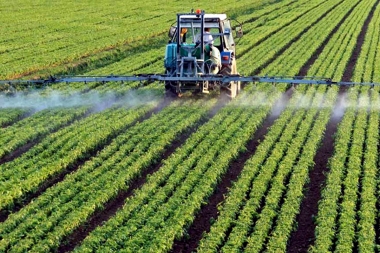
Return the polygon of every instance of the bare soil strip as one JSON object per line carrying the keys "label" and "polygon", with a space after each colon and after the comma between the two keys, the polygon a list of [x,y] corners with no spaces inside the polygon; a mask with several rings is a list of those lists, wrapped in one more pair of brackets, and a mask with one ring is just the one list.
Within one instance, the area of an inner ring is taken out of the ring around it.
{"label": "bare soil strip", "polygon": [[[12,161],[13,160],[19,157],[23,154],[27,152],[29,150],[34,146],[40,142],[46,135],[42,136],[33,141],[29,142],[26,144],[18,148],[11,153],[7,155],[0,159],[0,164],[1,164]],[[59,131],[62,127],[66,127],[64,126],[61,127],[61,128],[49,133],[50,134],[55,133],[53,132]]]}
{"label": "bare soil strip", "polygon": [[199,127],[204,124],[218,112],[228,101],[221,96],[218,102],[210,111],[207,116],[194,126],[179,135],[165,150],[161,157],[161,161],[152,165],[143,172],[141,176],[132,183],[127,191],[120,192],[116,198],[110,201],[105,205],[103,210],[96,212],[88,221],[86,225],[82,225],[77,229],[68,237],[64,240],[66,243],[61,245],[58,249],[59,253],[71,251],[84,240],[86,236],[90,233],[97,227],[108,220],[115,215],[118,210],[121,209],[124,204],[125,199],[133,195],[134,191],[142,186],[146,181],[147,176],[150,175],[159,170],[162,165],[162,161],[168,158],[178,147],[182,146],[192,133],[196,132]]}
{"label": "bare soil strip", "polygon": [[[300,207],[300,213],[297,217],[297,221],[298,227],[296,231],[292,233],[289,242],[287,252],[306,252],[314,238],[315,229],[315,225],[312,218],[317,215],[318,209],[318,202],[321,197],[321,190],[326,178],[326,174],[328,170],[327,166],[329,157],[333,154],[334,148],[334,134],[336,133],[338,124],[343,119],[343,112],[341,114],[331,117],[326,127],[325,135],[314,159],[315,167],[310,171],[309,175],[310,181],[306,187],[307,191]],[[339,99],[343,99],[343,95],[346,91],[347,87],[342,86],[339,91]],[[338,101],[335,106],[334,110],[339,106],[340,102]]]}
{"label": "bare soil strip", "polygon": [[380,1],[379,2],[378,0],[372,8],[368,16],[365,21],[360,33],[357,39],[355,47],[347,64],[342,79],[344,81],[348,81],[352,78],[357,59],[359,57],[363,43],[364,43],[366,32],[367,34],[368,27],[373,17],[374,12]]}
{"label": "bare soil strip", "polygon": [[[288,49],[292,44],[298,40],[310,29],[312,29],[312,27],[318,23],[327,15],[332,11],[339,5],[344,1],[340,1],[340,2],[333,6],[327,11],[322,15],[315,21],[303,29],[297,36],[293,38],[271,58],[266,61],[263,65],[259,67],[254,71],[253,70],[253,75],[258,75],[263,69],[274,61]],[[301,15],[300,18],[302,17]]]}
{"label": "bare soil strip", "polygon": [[[269,38],[275,34],[280,31],[284,28],[290,25],[294,22],[298,20],[311,11],[323,4],[323,2],[321,2],[321,3],[306,11],[304,13],[283,26],[280,27],[276,30],[259,40],[255,43],[253,44],[245,50],[240,52],[239,50],[239,55],[243,55],[249,52]],[[332,7],[329,11],[324,14],[325,15],[326,15],[338,5],[342,3],[344,1],[341,1],[336,5]],[[266,64],[259,69],[261,69],[265,68],[265,67],[270,63]],[[283,53],[289,45],[288,43],[285,48],[285,49],[282,50]],[[301,37],[303,33],[307,31],[307,29],[303,31],[299,37]],[[256,72],[252,74],[256,74],[260,71],[254,71]],[[295,41],[291,41],[290,44],[294,42]],[[276,58],[279,56],[277,55],[274,57]],[[275,59],[273,59],[269,61],[271,62]],[[323,17],[324,16],[320,17],[323,18]],[[238,56],[237,59],[239,58]]]}
{"label": "bare soil strip", "polygon": [[[334,152],[334,139],[333,135],[336,133],[338,125],[343,117],[343,113],[340,114],[333,115],[327,125],[326,131],[320,147],[314,159],[315,166],[309,175],[310,181],[307,186],[307,191],[301,205],[300,213],[297,217],[298,229],[292,233],[289,242],[287,252],[306,252],[315,239],[315,225],[312,218],[318,214],[318,202],[321,198],[321,190],[326,179],[326,175],[328,171],[328,160]],[[374,11],[379,2],[379,0],[372,8],[357,39],[357,43],[348,63],[343,77],[343,81],[349,81],[352,77],[354,68],[362,47],[368,26],[373,16]],[[339,99],[342,99],[342,95],[346,92],[347,88],[341,86],[339,92],[339,97],[337,102],[333,111],[336,110],[340,103]],[[312,60],[310,65],[305,65],[302,71],[307,72],[307,68],[312,64]],[[324,48],[320,48],[312,58],[317,57],[318,53]],[[347,14],[339,25],[347,18]]]}
{"label": "bare soil strip", "polygon": [[215,191],[209,198],[206,205],[202,207],[196,216],[191,226],[187,230],[188,236],[174,242],[171,252],[182,252],[182,253],[195,251],[202,237],[202,234],[210,231],[211,224],[210,221],[217,218],[218,214],[218,206],[223,200],[229,189],[232,185],[232,182],[236,181],[242,170],[246,161],[250,158],[255,151],[257,147],[267,133],[268,129],[279,116],[284,109],[287,102],[292,96],[294,89],[289,88],[275,104],[273,107],[272,112],[263,122],[260,128],[256,132],[251,140],[246,144],[247,151],[239,155],[239,157],[231,163],[228,170],[217,187]]}
{"label": "bare soil strip", "polygon": [[353,6],[342,19],[338,24],[330,33],[312,56],[302,67],[298,74],[298,76],[307,76],[307,73],[310,68],[315,62],[320,54],[321,54],[323,50],[326,46],[328,42],[332,37],[338,30],[351,13],[355,7],[359,4],[359,2]]}

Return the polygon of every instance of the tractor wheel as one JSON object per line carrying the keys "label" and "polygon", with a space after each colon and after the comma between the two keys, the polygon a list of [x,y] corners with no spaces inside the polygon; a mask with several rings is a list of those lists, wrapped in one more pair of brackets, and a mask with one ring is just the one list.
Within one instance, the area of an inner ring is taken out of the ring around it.
{"label": "tractor wheel", "polygon": [[171,98],[182,97],[183,94],[181,92],[177,92],[175,87],[173,87],[172,83],[168,82],[165,82],[165,96]]}
{"label": "tractor wheel", "polygon": [[[239,81],[231,81],[228,86],[221,89],[221,93],[222,93],[231,99],[235,98],[240,92],[241,88],[241,82]],[[234,58],[230,67],[223,68],[220,73],[220,74],[225,75],[238,75],[235,58]]]}
{"label": "tractor wheel", "polygon": [[240,81],[234,81],[230,82],[230,87],[227,93],[228,93],[228,94],[231,98],[235,98],[240,92],[240,85],[241,87]]}
{"label": "tractor wheel", "polygon": [[173,88],[170,83],[171,82],[165,82],[165,95],[168,97],[173,97],[175,94],[175,90],[173,90]]}

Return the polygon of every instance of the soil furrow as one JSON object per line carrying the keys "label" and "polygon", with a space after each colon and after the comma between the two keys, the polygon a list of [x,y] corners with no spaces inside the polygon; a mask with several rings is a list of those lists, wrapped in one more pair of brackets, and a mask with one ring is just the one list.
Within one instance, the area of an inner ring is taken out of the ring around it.
{"label": "soil furrow", "polygon": [[[254,72],[253,70],[253,75],[258,75],[263,69],[274,61],[282,54],[295,42],[301,38],[308,30],[312,29],[312,27],[321,21],[327,15],[331,12],[339,5],[344,2],[342,1],[333,6],[322,15],[315,21],[313,22],[302,30],[297,36],[293,38],[282,48],[276,52],[274,56],[267,60],[263,65],[258,67]],[[301,15],[300,19],[302,17]]]}
{"label": "soil furrow", "polygon": [[230,164],[229,168],[214,192],[209,198],[206,205],[202,207],[196,216],[191,226],[187,230],[188,236],[179,240],[175,240],[171,252],[192,252],[196,249],[203,234],[209,232],[211,225],[210,221],[213,219],[217,219],[218,213],[218,206],[223,200],[229,189],[232,185],[232,181],[236,181],[242,170],[246,161],[250,158],[255,151],[257,147],[267,133],[268,129],[279,116],[284,109],[287,102],[291,97],[294,90],[295,89],[289,88],[275,104],[272,109],[272,113],[264,120],[260,128],[255,133],[252,139],[246,145],[247,150],[239,155],[239,157]]}
{"label": "soil furrow", "polygon": [[312,56],[301,68],[298,74],[296,75],[301,76],[306,76],[308,71],[313,64],[314,64],[318,57],[322,52],[332,37],[338,30],[351,13],[355,7],[359,4],[359,2],[353,6],[342,19],[338,24],[330,33],[318,48]]}
{"label": "soil furrow", "polygon": [[160,162],[153,164],[142,173],[140,177],[133,181],[133,183],[129,186],[128,190],[120,192],[116,198],[110,201],[105,205],[103,210],[96,212],[88,221],[86,225],[82,225],[64,240],[66,244],[62,244],[58,249],[58,252],[67,252],[71,251],[84,240],[86,236],[103,223],[110,219],[124,204],[125,199],[133,195],[134,191],[139,188],[145,183],[148,176],[159,170],[162,165],[162,161],[167,159],[178,147],[182,146],[192,133],[196,132],[199,127],[204,124],[218,112],[227,102],[222,96],[218,102],[210,111],[207,116],[199,122],[197,124],[178,136],[165,150],[161,157]]}
{"label": "soil furrow", "polygon": [[[322,5],[324,3],[320,3],[322,4],[317,5],[310,9],[306,11],[306,12],[294,19],[290,22],[285,24],[266,36],[259,40],[255,43],[253,44],[245,50],[238,53],[241,55],[241,56],[255,49],[258,45],[262,43],[269,38],[279,32],[284,28],[290,25],[303,17],[303,16]],[[338,5],[342,3],[344,1],[340,1],[337,5],[334,6],[327,12],[324,14],[326,15],[331,11]],[[295,41],[295,40],[290,42],[281,50],[285,51],[287,47]],[[264,65],[266,66],[261,66],[260,69],[263,69],[270,63],[266,64]],[[307,28],[298,36],[300,37],[308,28]],[[276,58],[279,56],[277,54],[271,62]],[[321,16],[322,19],[325,16]],[[257,75],[257,70],[254,74],[256,73]],[[239,58],[238,56],[237,59]]]}
{"label": "soil furrow", "polygon": [[[310,181],[306,187],[307,190],[302,201],[299,214],[296,221],[298,225],[297,229],[292,234],[289,241],[287,252],[306,252],[315,239],[315,228],[316,224],[314,224],[313,217],[317,216],[318,210],[318,203],[321,198],[321,190],[326,179],[326,175],[328,171],[328,160],[334,152],[334,134],[336,133],[338,125],[342,119],[344,113],[341,107],[347,87],[341,85],[339,92],[339,96],[334,108],[333,113],[327,125],[324,137],[323,138],[322,143],[314,159],[315,167],[309,172],[309,177]],[[357,43],[347,65],[346,70],[343,76],[343,81],[349,81],[352,77],[354,68],[362,46],[369,23],[371,20],[375,9],[379,2],[379,0],[372,8],[357,39]],[[310,61],[310,65],[305,65],[301,71],[307,72],[308,66],[312,66]],[[312,58],[316,58],[323,48],[320,48]],[[344,19],[345,19],[349,16],[346,15]],[[337,25],[340,26],[342,22]]]}
{"label": "soil furrow", "polygon": [[369,24],[371,21],[373,17],[374,12],[380,1],[377,1],[373,7],[372,8],[368,16],[365,21],[360,33],[357,39],[355,47],[347,64],[342,79],[342,81],[350,81],[353,75],[354,70],[356,63],[357,60],[360,54],[367,32]]}
{"label": "soil furrow", "polygon": [[[343,117],[343,112],[332,116],[327,124],[325,134],[321,144],[314,159],[315,167],[310,171],[309,175],[310,181],[307,186],[307,191],[301,204],[300,213],[297,217],[297,221],[298,227],[296,231],[292,233],[289,242],[287,252],[306,252],[314,238],[315,226],[312,218],[317,215],[318,209],[318,202],[321,197],[321,190],[326,178],[326,174],[328,170],[327,166],[329,157],[333,154],[334,148],[334,139],[333,137],[337,130],[337,126]],[[333,111],[338,111],[341,103],[343,103],[344,96],[343,95],[346,91],[346,87],[342,86],[339,91],[340,95]]]}

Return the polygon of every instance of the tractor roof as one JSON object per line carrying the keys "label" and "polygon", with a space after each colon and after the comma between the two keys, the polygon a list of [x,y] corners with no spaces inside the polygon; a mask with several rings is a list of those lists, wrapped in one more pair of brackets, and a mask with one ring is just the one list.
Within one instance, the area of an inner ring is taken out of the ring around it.
{"label": "tractor roof", "polygon": [[[208,18],[209,20],[216,19],[223,20],[227,19],[227,15],[225,14],[205,14],[204,17],[207,21]],[[189,14],[184,14],[186,15],[181,15],[180,18],[183,19],[196,19],[198,18],[197,15],[193,14],[195,15]]]}
{"label": "tractor roof", "polygon": [[[223,20],[227,19],[227,15],[225,14],[205,14],[205,18],[206,20],[209,19],[216,19]],[[189,14],[184,14],[186,15],[181,15],[180,19],[196,19],[198,18],[197,15],[193,14],[195,15]]]}
{"label": "tractor roof", "polygon": [[[188,14],[182,14],[184,15],[180,15],[180,19],[181,27],[185,27],[190,28],[192,27],[197,28],[201,27],[201,20],[198,15]],[[219,22],[227,19],[227,15],[225,14],[206,14],[204,15],[205,27],[209,27],[211,28],[215,27],[219,27]]]}

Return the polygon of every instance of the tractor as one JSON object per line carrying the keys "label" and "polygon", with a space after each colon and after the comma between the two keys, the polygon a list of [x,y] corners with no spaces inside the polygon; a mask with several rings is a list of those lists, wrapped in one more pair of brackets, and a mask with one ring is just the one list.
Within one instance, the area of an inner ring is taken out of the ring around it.
{"label": "tractor", "polygon": [[181,96],[185,91],[192,91],[195,93],[208,93],[212,90],[220,89],[220,93],[224,93],[233,99],[240,92],[241,86],[240,81],[231,81],[222,84],[221,81],[211,81],[206,79],[199,81],[194,81],[194,77],[205,77],[209,75],[216,76],[224,76],[239,75],[237,69],[235,43],[233,32],[235,30],[235,37],[240,39],[243,35],[242,28],[240,24],[233,29],[231,23],[226,14],[205,14],[204,11],[198,10],[195,12],[177,14],[177,18],[176,23],[171,26],[169,30],[169,41],[166,47],[164,63],[166,76],[171,77],[176,77],[179,81],[165,81],[165,91]]}

